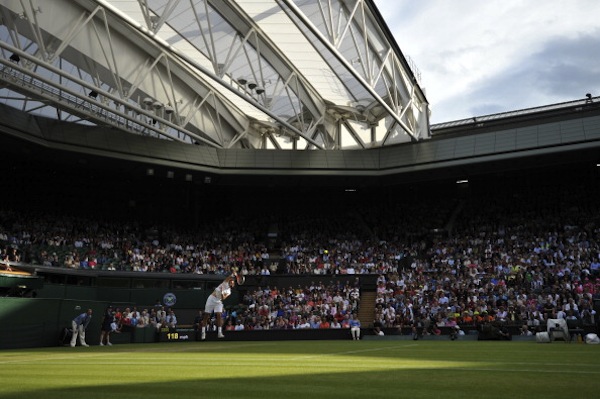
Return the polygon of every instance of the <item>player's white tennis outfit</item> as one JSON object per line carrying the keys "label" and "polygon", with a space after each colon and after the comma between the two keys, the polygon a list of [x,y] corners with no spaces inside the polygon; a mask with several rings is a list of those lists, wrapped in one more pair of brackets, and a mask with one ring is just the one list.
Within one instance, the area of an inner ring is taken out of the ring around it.
{"label": "player's white tennis outfit", "polygon": [[223,310],[223,300],[230,296],[232,291],[228,281],[224,281],[218,286],[214,290],[208,298],[206,302],[205,308],[205,312],[209,313],[216,312],[221,313]]}

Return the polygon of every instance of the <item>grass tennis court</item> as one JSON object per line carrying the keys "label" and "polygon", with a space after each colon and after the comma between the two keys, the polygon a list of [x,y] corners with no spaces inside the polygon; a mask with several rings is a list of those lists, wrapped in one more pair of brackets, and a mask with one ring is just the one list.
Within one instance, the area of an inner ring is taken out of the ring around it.
{"label": "grass tennis court", "polygon": [[111,347],[64,347],[0,351],[0,398],[119,398],[170,399],[195,397],[214,398],[461,398],[594,398],[600,391],[600,345],[555,343],[541,344],[533,342],[390,340],[353,341],[198,342],[115,345]]}

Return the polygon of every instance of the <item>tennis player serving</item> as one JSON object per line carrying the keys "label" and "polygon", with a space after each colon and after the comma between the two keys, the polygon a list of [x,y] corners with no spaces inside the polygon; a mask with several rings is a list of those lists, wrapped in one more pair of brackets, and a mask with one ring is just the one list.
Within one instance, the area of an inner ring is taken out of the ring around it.
{"label": "tennis player serving", "polygon": [[243,275],[239,275],[235,269],[231,275],[226,277],[224,281],[217,286],[207,299],[203,316],[201,331],[201,340],[206,340],[206,330],[209,319],[213,312],[215,313],[218,332],[218,338],[225,338],[222,329],[223,322],[222,318],[223,306],[223,300],[230,296],[233,288],[235,288],[236,283],[239,285],[244,283],[245,279]]}

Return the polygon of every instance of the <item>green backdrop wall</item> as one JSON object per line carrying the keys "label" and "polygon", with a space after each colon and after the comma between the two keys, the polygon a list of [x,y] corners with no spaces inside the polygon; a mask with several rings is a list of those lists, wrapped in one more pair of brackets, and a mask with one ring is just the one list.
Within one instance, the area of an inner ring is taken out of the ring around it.
{"label": "green backdrop wall", "polygon": [[[153,306],[158,301],[162,302],[166,294],[176,300],[172,306],[178,317],[179,324],[191,324],[198,310],[202,309],[209,293],[205,290],[197,289],[170,290],[165,288],[149,289],[136,289],[78,286],[58,284],[46,284],[37,293],[37,298],[20,298],[6,297],[0,298],[0,323],[3,327],[0,331],[0,349],[53,346],[59,345],[64,328],[70,327],[72,319],[89,308],[93,310],[93,316],[86,334],[87,344],[96,345],[99,341],[101,324],[104,311],[108,305],[123,308],[137,306],[139,310]],[[113,334],[111,340],[116,343],[128,342],[133,338],[128,334]],[[227,300],[226,304],[237,304],[238,297],[237,293]]]}
{"label": "green backdrop wall", "polygon": [[60,334],[65,327],[70,326],[72,318],[90,308],[93,310],[93,317],[89,327],[87,340],[94,342],[99,340],[101,317],[107,304],[101,302],[84,300],[24,298],[1,298],[0,303],[0,322],[4,326],[0,331],[0,349],[48,346],[55,346],[59,344]]}

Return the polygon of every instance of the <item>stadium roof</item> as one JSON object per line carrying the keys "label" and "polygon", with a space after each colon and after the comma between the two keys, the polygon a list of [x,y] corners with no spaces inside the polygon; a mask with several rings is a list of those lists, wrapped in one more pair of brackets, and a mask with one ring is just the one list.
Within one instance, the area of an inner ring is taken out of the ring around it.
{"label": "stadium roof", "polygon": [[74,159],[79,166],[95,158],[126,162],[137,173],[155,172],[187,181],[245,181],[247,176],[292,185],[303,179],[315,185],[314,177],[325,177],[324,184],[332,184],[331,177],[340,178],[341,184],[378,184],[381,180],[394,181],[463,176],[509,168],[584,160],[597,163],[600,144],[600,97],[455,121],[429,126],[429,105],[419,85],[418,72],[402,54],[372,0],[111,0],[51,0],[42,2],[11,0],[0,3],[0,148],[18,158]]}
{"label": "stadium roof", "polygon": [[42,2],[7,0],[0,7],[0,43],[3,87],[0,91],[0,99],[6,104],[27,112],[85,125],[106,126],[123,132],[221,149],[236,148],[265,149],[365,149],[429,138],[428,104],[413,72],[371,0],[282,0],[278,1],[244,0],[54,0]]}

